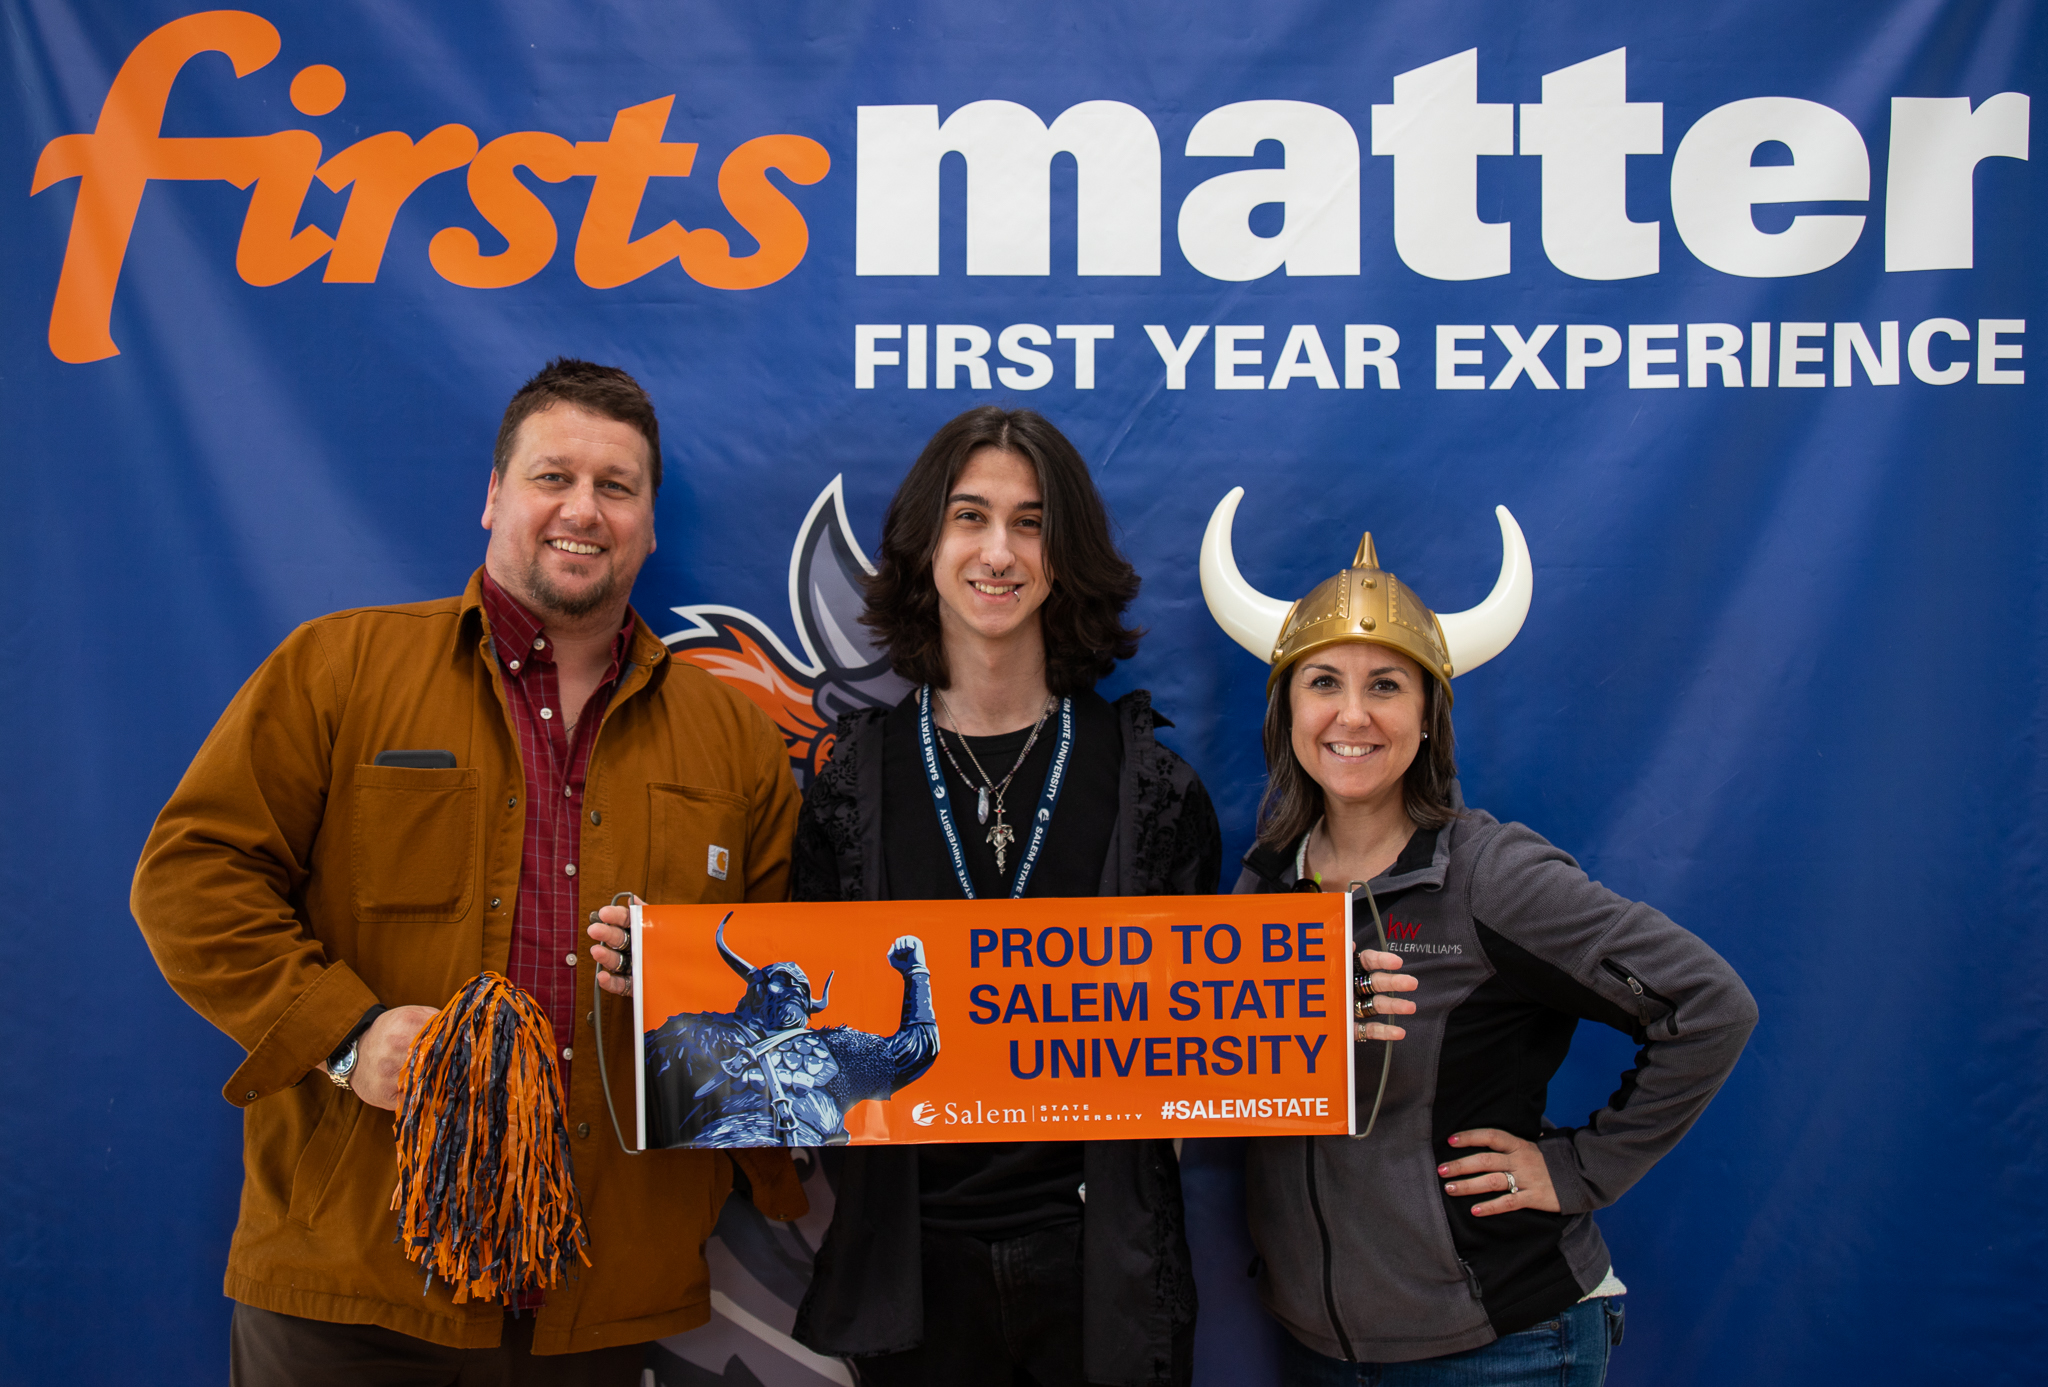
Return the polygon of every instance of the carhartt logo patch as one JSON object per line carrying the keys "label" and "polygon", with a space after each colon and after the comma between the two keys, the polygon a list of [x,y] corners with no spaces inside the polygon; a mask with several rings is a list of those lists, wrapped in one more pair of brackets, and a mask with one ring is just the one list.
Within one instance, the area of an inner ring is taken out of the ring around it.
{"label": "carhartt logo patch", "polygon": [[708,848],[707,861],[707,872],[710,877],[723,881],[727,879],[729,868],[729,850],[723,846],[712,845]]}

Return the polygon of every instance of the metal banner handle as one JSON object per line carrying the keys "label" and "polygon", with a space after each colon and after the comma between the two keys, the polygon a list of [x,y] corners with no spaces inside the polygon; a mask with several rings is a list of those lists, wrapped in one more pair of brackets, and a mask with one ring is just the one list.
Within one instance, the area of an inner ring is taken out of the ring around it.
{"label": "metal banner handle", "polygon": [[[1355,1134],[1355,1139],[1362,1139],[1371,1134],[1388,1085],[1395,1042],[1390,1039],[1383,1042],[1384,1048],[1382,1070],[1377,1092],[1364,1130]],[[1374,920],[1380,952],[1389,952],[1387,932],[1368,881],[1352,881],[1349,885],[1352,892],[1363,889]]]}
{"label": "metal banner handle", "polygon": [[[608,1076],[602,1015],[602,998],[605,990],[593,971],[593,1025],[600,1082],[616,1138],[622,1150],[629,1155],[644,1154],[641,1150],[627,1144],[624,1139]],[[610,904],[615,907],[625,902],[629,912],[634,895],[630,890],[616,893]],[[629,922],[628,964],[637,973],[637,959],[631,951]]]}

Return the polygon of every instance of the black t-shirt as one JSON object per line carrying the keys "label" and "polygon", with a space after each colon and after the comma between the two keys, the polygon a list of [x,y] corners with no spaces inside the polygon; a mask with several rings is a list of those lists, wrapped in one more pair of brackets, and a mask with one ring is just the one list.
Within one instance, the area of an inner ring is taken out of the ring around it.
{"label": "black t-shirt", "polygon": [[[992,1239],[1012,1237],[1079,1217],[1083,1151],[1079,1142],[930,1144],[919,1151],[921,1213],[927,1227]],[[1055,812],[1025,893],[1028,898],[1097,896],[1118,811],[1123,741],[1114,707],[1090,691],[1074,696],[1075,740]],[[883,732],[884,856],[888,897],[905,900],[962,898],[919,753],[915,694],[886,715]],[[1009,897],[1058,739],[1058,712],[1053,713],[1004,795],[1005,819],[1015,833],[1000,874],[987,834],[996,821],[993,796],[987,825],[977,822],[976,802],[981,783],[959,737],[942,729],[936,733],[953,754],[939,759],[977,898]],[[1031,736],[1028,726],[999,736],[965,739],[992,781],[1000,784]]]}
{"label": "black t-shirt", "polygon": [[[1122,749],[1116,709],[1090,691],[1074,697],[1075,740],[1053,818],[1025,893],[1028,898],[1097,896],[1118,806]],[[988,834],[997,822],[993,795],[987,824],[976,821],[977,795],[983,784],[962,740],[993,783],[1000,784],[1031,736],[1030,726],[997,736],[961,738],[939,727],[934,732],[952,757],[937,756],[977,898],[1009,897],[1058,740],[1058,711],[1053,712],[1004,795],[1004,820],[1014,832],[1000,875]],[[915,694],[885,716],[883,751],[884,860],[888,895],[905,900],[962,898],[919,752]]]}

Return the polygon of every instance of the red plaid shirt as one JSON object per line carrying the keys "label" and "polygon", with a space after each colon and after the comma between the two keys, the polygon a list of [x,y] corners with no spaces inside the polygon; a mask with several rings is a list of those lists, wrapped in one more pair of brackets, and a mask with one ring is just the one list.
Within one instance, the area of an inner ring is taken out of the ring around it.
{"label": "red plaid shirt", "polygon": [[577,879],[582,797],[592,745],[622,668],[632,626],[631,612],[612,643],[610,664],[575,722],[573,736],[567,731],[553,649],[538,620],[485,573],[482,578],[482,604],[489,626],[519,747],[527,794],[520,882],[507,972],[511,981],[534,997],[546,1013],[558,1039],[562,1081],[566,1093],[574,1050],[561,1039],[574,1036],[575,970],[593,966],[579,908]]}

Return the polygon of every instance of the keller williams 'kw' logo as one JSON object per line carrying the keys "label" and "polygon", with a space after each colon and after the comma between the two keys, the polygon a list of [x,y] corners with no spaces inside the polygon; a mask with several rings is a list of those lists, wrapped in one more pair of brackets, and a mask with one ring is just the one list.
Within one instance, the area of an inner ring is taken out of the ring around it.
{"label": "keller williams 'kw' logo", "polygon": [[1388,949],[1394,952],[1406,955],[1461,955],[1465,952],[1461,943],[1418,942],[1422,927],[1421,921],[1402,921],[1389,917],[1385,922]]}
{"label": "keller williams 'kw' logo", "polygon": [[893,671],[859,618],[864,606],[863,580],[874,572],[854,538],[844,509],[842,477],[834,477],[812,504],[793,547],[789,571],[789,601],[800,654],[792,651],[762,619],[747,611],[715,603],[673,607],[690,624],[664,639],[673,654],[739,689],[763,709],[783,734],[798,786],[805,786],[829,758],[839,715],[862,708],[894,706],[911,686]]}

